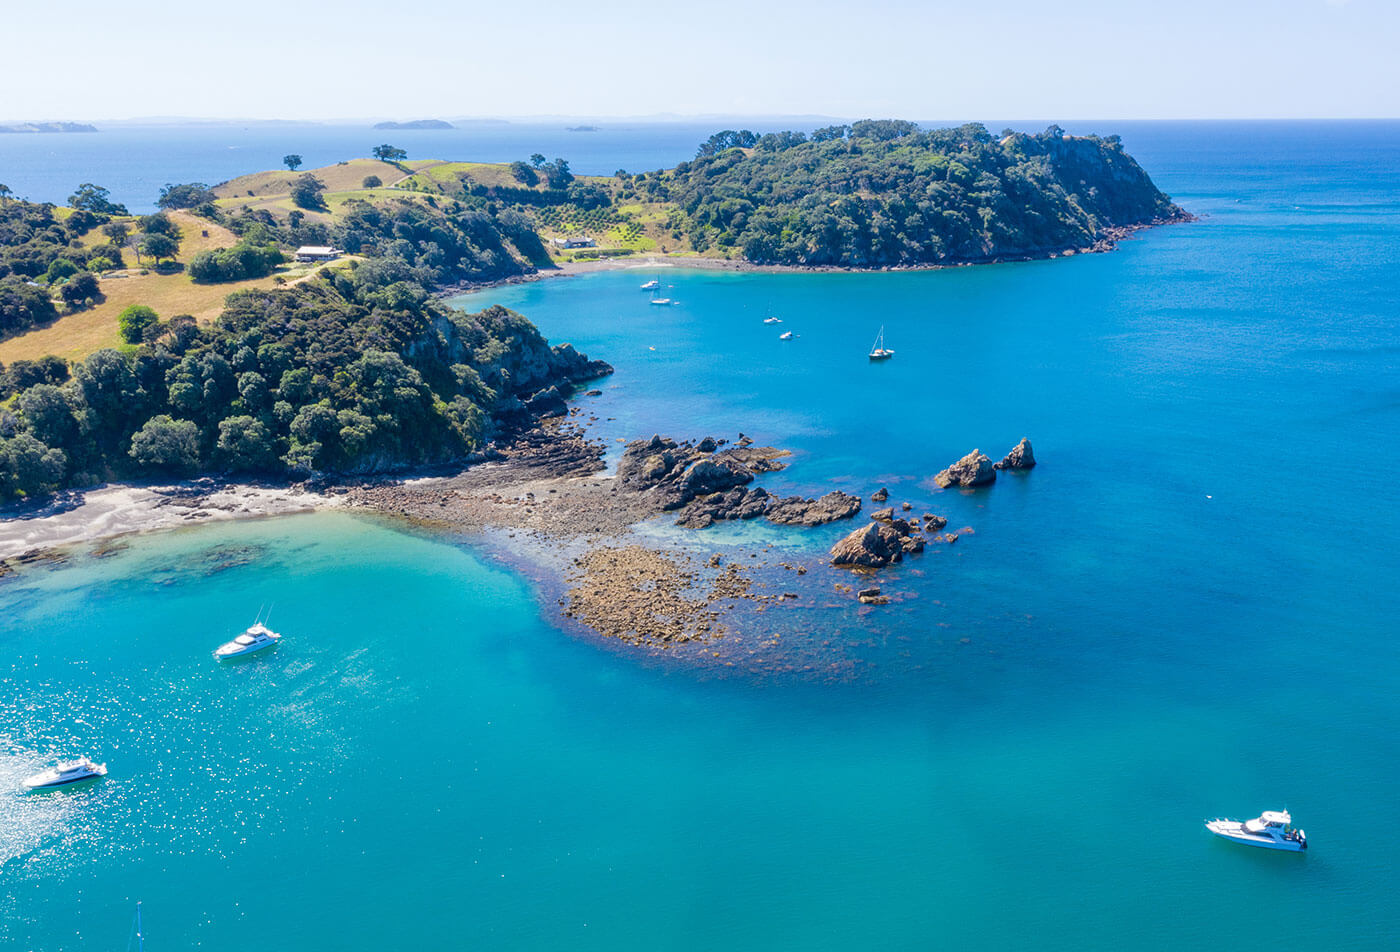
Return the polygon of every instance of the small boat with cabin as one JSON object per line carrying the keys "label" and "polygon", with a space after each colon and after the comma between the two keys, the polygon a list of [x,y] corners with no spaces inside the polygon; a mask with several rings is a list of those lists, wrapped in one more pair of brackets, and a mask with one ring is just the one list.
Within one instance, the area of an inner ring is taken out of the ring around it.
{"label": "small boat with cabin", "polygon": [[214,658],[220,661],[234,660],[245,657],[275,646],[280,639],[281,635],[269,629],[261,621],[254,624],[232,640],[221,645],[213,652]]}
{"label": "small boat with cabin", "polygon": [[882,325],[875,341],[869,354],[870,361],[880,361],[889,359],[893,357],[895,353],[893,349],[886,348],[884,342],[884,328]]}
{"label": "small boat with cabin", "polygon": [[790,340],[794,337],[793,332],[789,331],[780,334],[779,339],[785,341]]}
{"label": "small boat with cabin", "polygon": [[651,305],[658,306],[669,306],[674,303],[672,299],[663,297],[653,297],[650,302]]}
{"label": "small boat with cabin", "polygon": [[773,324],[782,323],[782,319],[775,316],[771,316],[764,319],[763,324]]}
{"label": "small boat with cabin", "polygon": [[661,286],[659,278],[655,278],[641,285],[640,284],[640,289],[646,291],[654,291],[659,290]]}
{"label": "small boat with cabin", "polygon": [[22,784],[30,790],[53,789],[75,785],[99,778],[107,774],[106,764],[95,764],[85,756],[74,760],[60,762],[55,766],[25,779]]}
{"label": "small boat with cabin", "polygon": [[1290,814],[1285,811],[1265,811],[1259,817],[1242,822],[1227,818],[1216,818],[1205,822],[1206,829],[1215,835],[1234,842],[1264,848],[1289,851],[1303,851],[1307,849],[1307,839],[1304,831],[1293,827]]}

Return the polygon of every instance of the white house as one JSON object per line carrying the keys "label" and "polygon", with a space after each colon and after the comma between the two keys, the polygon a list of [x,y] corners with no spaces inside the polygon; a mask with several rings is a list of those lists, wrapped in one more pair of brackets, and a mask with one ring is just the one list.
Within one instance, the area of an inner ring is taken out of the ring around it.
{"label": "white house", "polygon": [[583,237],[573,237],[569,238],[556,238],[551,241],[557,247],[566,249],[595,247],[596,243],[594,239]]}
{"label": "white house", "polygon": [[319,262],[335,260],[345,252],[330,246],[302,246],[295,253],[295,260],[299,262]]}

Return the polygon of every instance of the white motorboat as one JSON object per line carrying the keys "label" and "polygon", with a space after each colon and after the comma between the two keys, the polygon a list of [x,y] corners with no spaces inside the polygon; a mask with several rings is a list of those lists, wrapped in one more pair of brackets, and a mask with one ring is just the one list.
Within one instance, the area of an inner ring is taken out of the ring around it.
{"label": "white motorboat", "polygon": [[782,323],[782,319],[775,316],[771,316],[764,319],[763,322],[765,324],[773,324]]}
{"label": "white motorboat", "polygon": [[641,290],[652,291],[658,290],[661,286],[659,279],[653,279],[639,286]]}
{"label": "white motorboat", "polygon": [[214,658],[221,661],[242,658],[275,646],[280,639],[281,635],[269,629],[259,621],[230,641],[219,646],[213,653]]}
{"label": "white motorboat", "polygon": [[92,780],[106,775],[107,769],[105,764],[94,764],[86,757],[81,757],[75,760],[59,762],[56,766],[25,779],[22,784],[30,790],[51,789],[70,786]]}
{"label": "white motorboat", "polygon": [[780,334],[779,339],[784,341],[793,339],[794,334],[790,331]]}
{"label": "white motorboat", "polygon": [[885,347],[884,340],[884,327],[882,326],[869,354],[870,361],[878,361],[890,359],[894,356],[894,350]]}
{"label": "white motorboat", "polygon": [[1204,822],[1207,830],[1219,837],[1247,845],[1271,849],[1291,851],[1302,851],[1307,849],[1307,839],[1304,831],[1293,827],[1290,814],[1285,811],[1265,811],[1259,817],[1242,822],[1227,818],[1217,818]]}
{"label": "white motorboat", "polygon": [[671,298],[655,297],[650,300],[650,305],[661,306],[668,306],[674,303]]}

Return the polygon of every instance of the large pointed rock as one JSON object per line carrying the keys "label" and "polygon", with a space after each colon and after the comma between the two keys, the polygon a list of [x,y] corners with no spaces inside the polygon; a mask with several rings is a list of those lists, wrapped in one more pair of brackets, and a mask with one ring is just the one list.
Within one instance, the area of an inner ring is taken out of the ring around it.
{"label": "large pointed rock", "polygon": [[1030,441],[1023,437],[1019,442],[1001,461],[996,464],[996,469],[1003,470],[1024,470],[1033,468],[1036,464]]}
{"label": "large pointed rock", "polygon": [[995,481],[996,469],[991,459],[976,448],[968,454],[934,477],[936,484],[944,489],[953,486],[970,487],[989,484]]}

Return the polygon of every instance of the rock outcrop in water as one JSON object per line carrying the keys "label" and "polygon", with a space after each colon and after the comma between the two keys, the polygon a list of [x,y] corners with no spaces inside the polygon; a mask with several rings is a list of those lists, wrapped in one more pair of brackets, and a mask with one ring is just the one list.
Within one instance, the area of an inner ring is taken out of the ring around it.
{"label": "rock outcrop in water", "polygon": [[836,543],[831,550],[832,565],[860,568],[880,568],[902,560],[905,554],[922,552],[926,544],[917,526],[901,518],[895,518],[889,509],[872,514],[872,522],[866,527],[855,530]]}
{"label": "rock outcrop in water", "polygon": [[1036,463],[1030,441],[1023,437],[1015,447],[999,462],[994,467],[999,470],[1026,470],[1034,467]]}
{"label": "rock outcrop in water", "polygon": [[748,486],[758,474],[781,470],[787,451],[755,445],[742,435],[735,445],[721,449],[722,442],[708,436],[694,445],[655,435],[651,439],[629,443],[618,466],[617,476],[622,489],[651,496],[661,511],[683,510],[676,524],[691,528],[706,528],[717,521],[765,518],[777,525],[817,526],[853,516],[861,510],[861,500],[838,490],[816,499],[797,497],[778,497],[761,488]]}
{"label": "rock outcrop in water", "polygon": [[991,459],[977,449],[974,450],[938,474],[934,478],[936,484],[943,488],[955,486],[966,488],[993,483],[996,478],[996,469]]}
{"label": "rock outcrop in water", "polygon": [[769,507],[766,516],[769,521],[781,525],[797,525],[813,527],[852,517],[861,510],[861,499],[837,490],[813,500],[794,496],[775,500]]}

